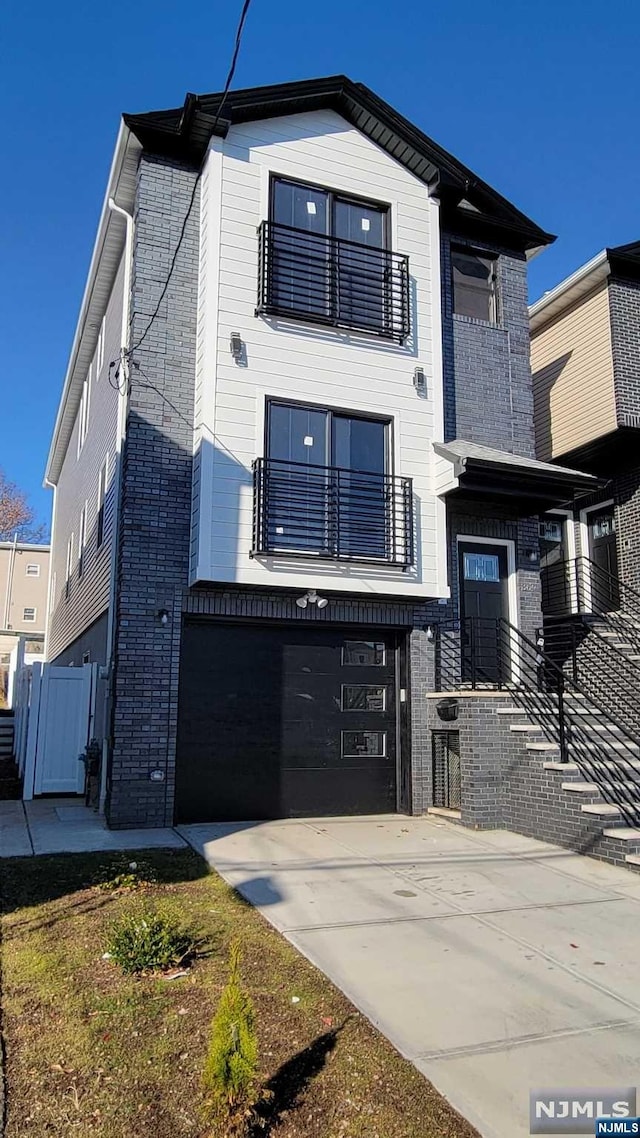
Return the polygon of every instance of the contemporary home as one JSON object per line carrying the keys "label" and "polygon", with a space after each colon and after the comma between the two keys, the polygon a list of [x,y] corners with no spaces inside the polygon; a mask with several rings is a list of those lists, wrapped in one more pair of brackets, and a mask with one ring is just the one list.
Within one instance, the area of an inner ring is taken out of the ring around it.
{"label": "contemporary home", "polygon": [[[527,259],[553,238],[365,86],[336,77],[185,99],[180,108],[123,116],[46,468],[55,495],[48,659],[57,664],[99,663],[108,684],[102,773],[104,806],[110,826],[456,808],[469,825],[506,825],[573,843],[575,830],[556,821],[567,812],[558,799],[546,823],[540,808],[573,774],[555,769],[567,758],[567,703],[540,644],[539,516],[600,490],[600,479],[572,464],[536,458],[527,301]],[[544,725],[532,721],[526,709],[545,690]],[[587,829],[599,820],[579,814]]]}

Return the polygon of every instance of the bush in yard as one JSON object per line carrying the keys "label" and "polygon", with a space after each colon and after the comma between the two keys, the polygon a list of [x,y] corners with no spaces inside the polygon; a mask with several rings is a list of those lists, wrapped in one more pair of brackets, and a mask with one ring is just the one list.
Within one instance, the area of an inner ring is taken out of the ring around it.
{"label": "bush in yard", "polygon": [[111,928],[107,949],[112,960],[127,974],[164,969],[184,962],[195,951],[195,941],[189,932],[171,916],[158,910],[147,908],[137,912],[132,912],[115,921]]}
{"label": "bush in yard", "polygon": [[212,1023],[209,1049],[204,1071],[203,1081],[206,1098],[206,1116],[209,1123],[221,1128],[219,1134],[240,1136],[246,1132],[253,1113],[251,1107],[257,1071],[258,1047],[254,1024],[254,1010],[252,1000],[242,987],[239,970],[240,954],[239,945],[235,943],[231,947],[229,976]]}

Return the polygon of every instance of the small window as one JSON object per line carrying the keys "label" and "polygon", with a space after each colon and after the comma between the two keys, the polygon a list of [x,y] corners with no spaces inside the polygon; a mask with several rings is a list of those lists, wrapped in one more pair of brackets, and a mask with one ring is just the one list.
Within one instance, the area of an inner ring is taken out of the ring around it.
{"label": "small window", "polygon": [[84,570],[85,558],[86,536],[87,508],[86,502],[80,514],[78,542],[78,578],[81,578]]}
{"label": "small window", "polygon": [[90,385],[91,373],[90,370],[83,384],[80,405],[78,413],[78,443],[77,450],[78,458],[87,435],[89,417],[90,399]]}
{"label": "small window", "polygon": [[348,758],[369,757],[386,757],[386,732],[378,731],[342,731],[342,757]]}
{"label": "small window", "polygon": [[464,576],[465,580],[481,582],[499,582],[500,578],[499,567],[499,559],[497,555],[490,554],[470,553],[463,553]]}
{"label": "small window", "polygon": [[40,565],[35,563],[27,563],[26,568],[26,576],[31,577],[40,577]]}
{"label": "small window", "polygon": [[543,540],[552,543],[562,543],[562,523],[549,520],[542,520],[539,524],[539,537]]}
{"label": "small window", "polygon": [[35,622],[36,616],[36,608],[32,607],[25,607],[23,610],[23,622]]}
{"label": "small window", "polygon": [[103,316],[100,327],[96,350],[95,361],[95,379],[98,380],[104,361],[105,339],[105,317]]}
{"label": "small window", "polygon": [[385,662],[385,646],[383,642],[361,641],[346,641],[343,647],[342,658],[342,666],[383,666]]}
{"label": "small window", "polygon": [[96,545],[99,549],[103,543],[104,537],[104,526],[105,504],[108,469],[108,457],[107,455],[99,473],[97,500],[96,533]]}
{"label": "small window", "polygon": [[74,543],[74,534],[72,533],[69,538],[67,545],[66,568],[65,591],[65,596],[68,600],[70,594],[73,563]]}
{"label": "small window", "polygon": [[386,711],[386,690],[385,686],[363,685],[342,685],[342,711],[381,712]]}
{"label": "small window", "polygon": [[90,663],[90,651],[88,650],[82,653],[82,665]]}
{"label": "small window", "polygon": [[455,314],[471,317],[493,325],[497,323],[496,259],[473,251],[453,248],[452,253],[453,310]]}

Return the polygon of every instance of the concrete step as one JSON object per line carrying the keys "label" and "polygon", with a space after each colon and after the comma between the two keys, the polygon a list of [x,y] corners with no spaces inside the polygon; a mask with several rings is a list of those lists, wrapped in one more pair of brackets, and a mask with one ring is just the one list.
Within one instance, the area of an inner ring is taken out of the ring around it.
{"label": "concrete step", "polygon": [[[588,794],[592,795],[601,793],[600,788],[594,783],[590,783],[576,780],[575,782],[561,782],[561,789],[567,791],[575,793]],[[549,764],[545,764],[547,767]]]}
{"label": "concrete step", "polygon": [[640,854],[630,854],[625,854],[625,862],[633,866],[640,866]]}
{"label": "concrete step", "polygon": [[613,818],[620,817],[622,813],[621,809],[616,805],[603,802],[592,804],[585,804],[581,805],[580,809],[582,813],[589,814],[604,818]]}
{"label": "concrete step", "polygon": [[509,728],[511,732],[524,733],[540,733],[544,729],[539,724],[533,723],[523,724],[517,723],[519,724],[510,724]]}
{"label": "concrete step", "polygon": [[510,706],[506,707],[501,707],[496,709],[496,713],[499,715],[510,716],[521,716],[525,714],[522,709],[516,706]]}
{"label": "concrete step", "polygon": [[526,743],[525,748],[530,751],[559,752],[559,747],[555,742],[530,742]]}
{"label": "concrete step", "polygon": [[622,791],[637,791],[640,805],[640,782],[610,780],[608,781],[599,783],[584,781],[567,782],[562,784],[562,789],[568,790],[574,792],[589,794],[601,794],[607,789],[612,795]]}
{"label": "concrete step", "polygon": [[570,762],[564,763],[557,761],[547,761],[543,763],[543,769],[568,773],[579,772],[580,769],[578,764]]}
{"label": "concrete step", "polygon": [[613,828],[608,828],[603,831],[605,837],[620,840],[626,842],[640,842],[640,829],[631,827],[615,827]]}

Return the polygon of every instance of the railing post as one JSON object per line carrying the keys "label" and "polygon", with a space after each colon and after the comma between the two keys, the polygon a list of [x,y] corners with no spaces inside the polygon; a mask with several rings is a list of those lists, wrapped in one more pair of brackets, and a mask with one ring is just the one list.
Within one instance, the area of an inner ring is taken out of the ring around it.
{"label": "railing post", "polygon": [[472,616],[469,620],[469,642],[471,658],[471,678],[472,690],[476,690],[476,647],[475,624],[475,620]]}
{"label": "railing post", "polygon": [[565,678],[561,671],[558,686],[558,709],[559,731],[560,761],[565,764],[569,761],[567,727],[565,715]]}
{"label": "railing post", "polygon": [[576,624],[572,620],[571,627],[571,651],[572,673],[573,682],[577,683],[578,681],[577,643],[576,630]]}

